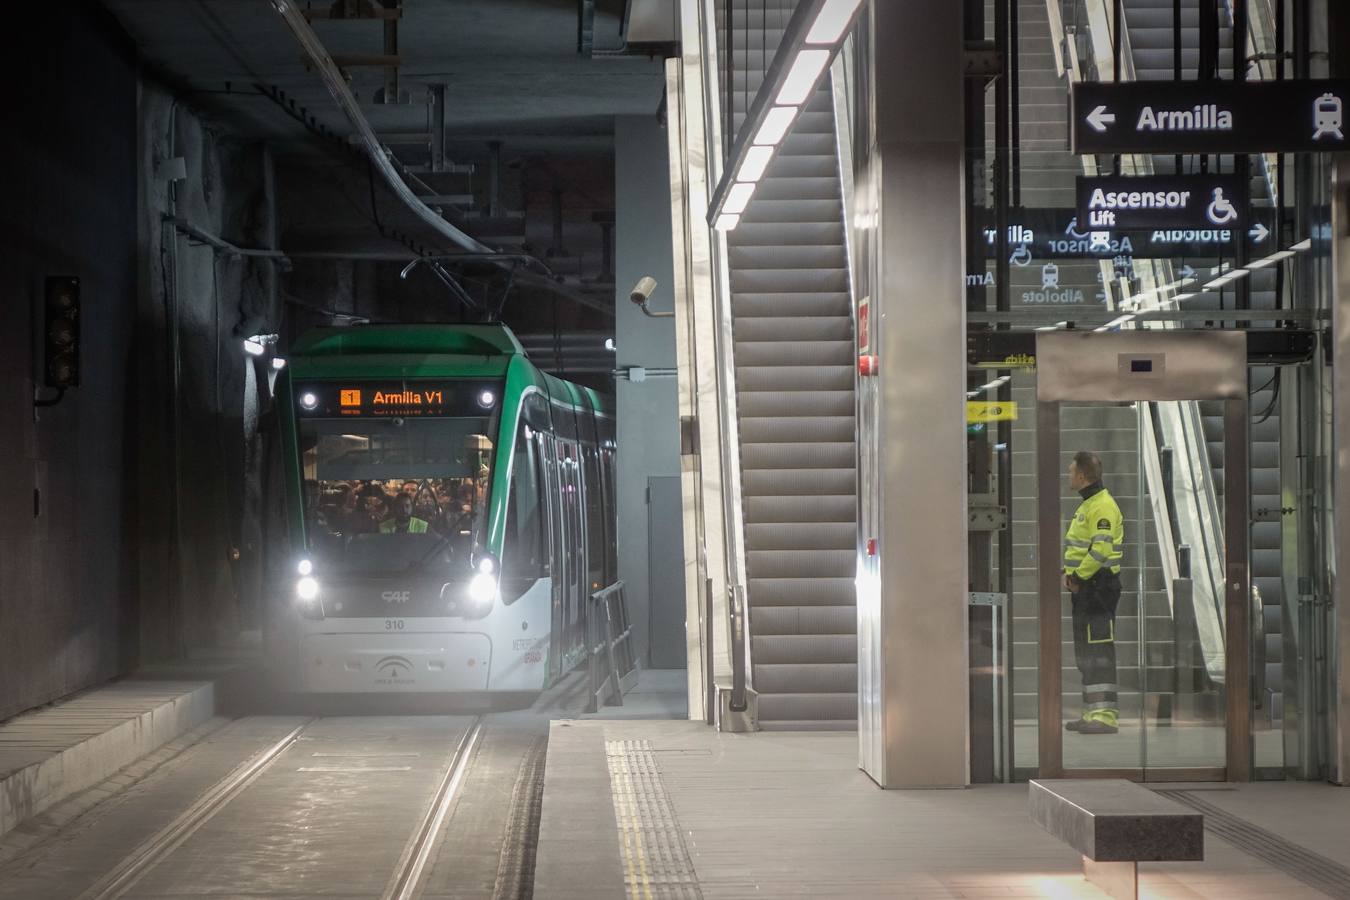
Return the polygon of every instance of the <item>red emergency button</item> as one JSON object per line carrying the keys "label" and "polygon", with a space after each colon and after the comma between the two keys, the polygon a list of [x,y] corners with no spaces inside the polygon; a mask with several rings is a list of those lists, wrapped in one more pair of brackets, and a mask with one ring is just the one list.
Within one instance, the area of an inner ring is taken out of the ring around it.
{"label": "red emergency button", "polygon": [[879,360],[877,356],[872,354],[859,355],[858,362],[858,371],[860,376],[876,376],[879,372]]}
{"label": "red emergency button", "polygon": [[877,542],[875,538],[871,538],[867,540],[866,549],[867,554],[869,557],[873,557],[877,555]]}

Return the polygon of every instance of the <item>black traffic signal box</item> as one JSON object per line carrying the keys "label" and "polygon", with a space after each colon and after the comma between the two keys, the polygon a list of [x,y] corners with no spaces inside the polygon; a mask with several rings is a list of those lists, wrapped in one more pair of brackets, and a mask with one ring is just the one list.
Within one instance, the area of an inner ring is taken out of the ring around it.
{"label": "black traffic signal box", "polygon": [[47,387],[62,388],[79,386],[80,381],[79,348],[80,323],[79,319],[80,301],[79,278],[71,276],[53,276],[46,279],[45,302],[45,383]]}

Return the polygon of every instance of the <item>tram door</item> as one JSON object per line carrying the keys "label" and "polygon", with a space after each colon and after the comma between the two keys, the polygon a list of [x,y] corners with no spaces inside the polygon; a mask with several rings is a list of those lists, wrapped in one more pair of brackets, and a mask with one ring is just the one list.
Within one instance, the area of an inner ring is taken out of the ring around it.
{"label": "tram door", "polygon": [[[1046,332],[1037,335],[1036,456],[1037,485],[1039,777],[1099,776],[1154,781],[1249,779],[1251,765],[1249,664],[1251,603],[1248,540],[1247,361],[1245,333],[1139,329],[1120,332]],[[1065,577],[1069,565],[1091,580]],[[1098,467],[1105,496],[1091,484]]]}
{"label": "tram door", "polygon": [[581,477],[580,446],[574,441],[559,440],[560,473],[563,505],[564,553],[567,563],[564,599],[564,625],[565,645],[569,648],[578,646],[586,638],[582,633],[582,605],[584,601],[585,569],[585,537],[583,513],[581,502]]}
{"label": "tram door", "polygon": [[563,519],[564,512],[557,443],[552,435],[538,434],[541,443],[544,474],[544,488],[547,498],[550,550],[550,572],[552,580],[551,615],[551,676],[556,679],[564,673],[564,657],[569,649],[563,630],[564,622],[563,614],[567,580],[569,575]]}

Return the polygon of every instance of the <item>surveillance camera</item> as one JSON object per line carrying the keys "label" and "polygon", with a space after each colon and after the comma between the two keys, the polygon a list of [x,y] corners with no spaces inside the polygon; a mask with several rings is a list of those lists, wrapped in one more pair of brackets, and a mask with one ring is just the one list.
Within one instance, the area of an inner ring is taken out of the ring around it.
{"label": "surveillance camera", "polygon": [[640,305],[644,305],[650,298],[657,286],[655,279],[649,276],[643,276],[634,286],[630,293],[630,298],[633,303]]}

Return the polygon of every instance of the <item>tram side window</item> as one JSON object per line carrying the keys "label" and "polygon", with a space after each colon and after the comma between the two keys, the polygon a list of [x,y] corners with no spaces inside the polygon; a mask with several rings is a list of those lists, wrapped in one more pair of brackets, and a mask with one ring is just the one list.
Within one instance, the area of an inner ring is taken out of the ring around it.
{"label": "tram side window", "polygon": [[590,446],[582,446],[585,471],[585,510],[587,525],[587,550],[589,591],[595,591],[605,587],[604,580],[606,532],[609,527],[605,520],[603,500],[604,494],[599,465],[597,448]]}
{"label": "tram side window", "polygon": [[505,592],[507,582],[513,582],[513,588],[507,596],[518,596],[525,589],[547,571],[547,545],[543,534],[544,510],[542,503],[542,481],[540,475],[536,441],[526,437],[526,429],[522,429],[515,446],[515,459],[510,488],[509,503],[509,519],[505,534],[503,553],[503,587]]}

